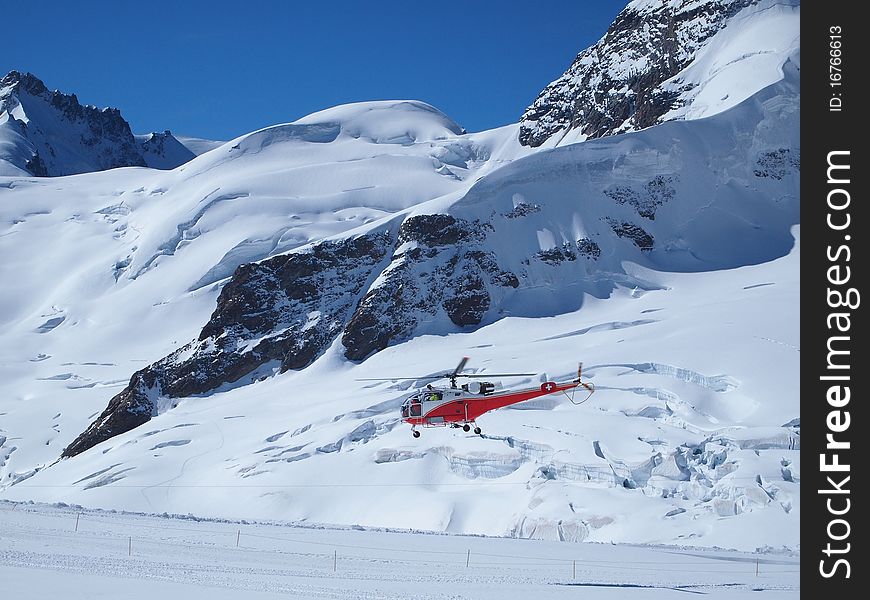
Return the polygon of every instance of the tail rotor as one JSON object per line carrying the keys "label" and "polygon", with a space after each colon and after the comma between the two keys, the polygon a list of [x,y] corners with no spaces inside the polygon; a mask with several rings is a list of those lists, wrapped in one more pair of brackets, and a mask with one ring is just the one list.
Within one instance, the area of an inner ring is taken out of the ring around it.
{"label": "tail rotor", "polygon": [[[582,374],[583,364],[581,361],[578,365],[577,378],[573,381],[578,384],[588,391],[588,395],[584,399],[579,402],[575,402],[573,398],[573,392],[570,399],[572,403],[576,405],[580,405],[584,403],[590,399],[595,390],[595,385],[591,382],[586,382],[582,381]],[[576,386],[574,389],[576,390]]]}

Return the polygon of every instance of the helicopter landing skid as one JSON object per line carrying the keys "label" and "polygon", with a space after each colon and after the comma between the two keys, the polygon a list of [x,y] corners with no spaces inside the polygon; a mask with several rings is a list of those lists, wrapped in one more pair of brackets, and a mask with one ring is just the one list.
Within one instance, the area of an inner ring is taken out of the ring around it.
{"label": "helicopter landing skid", "polygon": [[477,425],[475,421],[471,421],[463,423],[451,423],[451,428],[461,428],[466,433],[471,431],[473,426],[473,430],[476,435],[481,435],[482,433],[481,428]]}

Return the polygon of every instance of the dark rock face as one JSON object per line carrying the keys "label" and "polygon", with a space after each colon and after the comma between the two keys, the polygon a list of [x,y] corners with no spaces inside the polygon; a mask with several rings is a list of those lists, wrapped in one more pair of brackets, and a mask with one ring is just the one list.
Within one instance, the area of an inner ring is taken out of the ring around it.
{"label": "dark rock face", "polygon": [[256,380],[262,366],[282,371],[305,368],[339,335],[373,274],[378,272],[393,246],[390,236],[382,233],[362,236],[337,242],[321,242],[309,251],[277,256],[262,262],[240,266],[222,290],[215,311],[198,338],[134,375],[126,388],[112,399],[100,417],[64,451],[64,456],[73,456],[109,438],[146,422],[156,413],[158,398],[180,398],[205,393],[223,385]]}
{"label": "dark rock face", "polygon": [[241,266],[220,294],[216,311],[200,335],[199,345],[214,340],[215,350],[204,355],[205,362],[214,360],[214,355],[224,355],[238,346],[240,341],[268,336],[246,354],[260,364],[272,360],[279,361],[281,371],[303,368],[312,362],[341,331],[364,290],[392,248],[392,241],[388,234],[382,233],[334,242],[324,242],[314,246],[310,252],[279,256],[261,263]]}
{"label": "dark rock face", "polygon": [[607,221],[614,233],[619,237],[629,239],[639,248],[643,251],[651,251],[654,247],[654,239],[652,235],[639,226],[629,222],[621,221],[608,217]]}
{"label": "dark rock face", "polygon": [[577,251],[579,255],[592,260],[597,260],[601,255],[601,250],[599,245],[594,241],[588,238],[582,238],[577,241]]}
{"label": "dark rock face", "polygon": [[62,456],[68,457],[74,456],[114,436],[132,429],[150,420],[154,407],[149,392],[155,385],[154,374],[149,367],[133,375],[129,384],[123,391],[112,398],[107,407],[94,422],[63,451]]}
{"label": "dark rock face", "polygon": [[559,246],[546,250],[542,250],[537,253],[536,258],[550,265],[555,266],[567,261],[568,262],[576,261],[578,257],[590,260],[597,260],[601,255],[601,250],[599,245],[594,241],[588,238],[582,238],[573,243],[566,242]]}
{"label": "dark rock face", "polygon": [[577,253],[572,245],[572,244],[566,242],[560,247],[556,247],[546,250],[542,250],[537,253],[537,257],[544,262],[553,265],[566,261],[573,261],[577,260]]}
{"label": "dark rock face", "polygon": [[398,243],[411,242],[417,242],[424,246],[433,247],[451,245],[464,242],[482,241],[485,237],[485,229],[492,226],[487,225],[471,224],[466,221],[458,220],[448,214],[436,214],[411,217],[402,224],[399,232]]}
{"label": "dark rock face", "polygon": [[789,148],[780,148],[776,150],[762,153],[757,157],[754,172],[755,176],[763,178],[769,178],[780,180],[791,173],[800,171],[800,149],[793,150]]}
{"label": "dark rock face", "polygon": [[510,211],[502,214],[509,219],[513,219],[523,217],[533,213],[540,212],[541,208],[539,205],[522,202],[518,204]]}
{"label": "dark rock face", "polygon": [[630,5],[619,14],[602,39],[595,45],[579,54],[564,75],[547,86],[522,116],[519,140],[524,145],[538,147],[556,133],[578,128],[591,139],[624,131],[642,129],[659,123],[662,116],[677,106],[679,92],[661,87],[663,83],[675,76],[691,62],[699,48],[721,28],[726,20],[757,0],[717,0],[701,3],[685,0],[667,0],[654,7]]}
{"label": "dark rock face", "polygon": [[676,191],[674,184],[677,179],[673,176],[664,176],[660,175],[648,181],[640,191],[630,186],[617,185],[605,190],[604,193],[618,204],[628,204],[634,208],[640,216],[651,220],[655,219],[656,209],[675,197]]}
{"label": "dark rock face", "polygon": [[[491,225],[457,219],[447,214],[412,216],[400,228],[398,240],[400,250],[382,275],[381,283],[367,293],[345,328],[342,338],[347,358],[360,361],[393,343],[410,337],[421,324],[436,321],[443,314],[456,326],[465,327],[480,324],[491,305],[491,289],[496,288],[517,288],[520,282],[514,274],[499,267],[495,256],[482,247]],[[401,246],[407,243],[410,247],[402,253]]]}
{"label": "dark rock face", "polygon": [[[482,246],[492,226],[438,214],[410,217],[401,226],[395,243],[389,233],[375,233],[333,242],[320,242],[304,252],[297,252],[238,267],[219,295],[217,306],[198,338],[134,375],[126,388],[112,399],[102,415],[64,451],[63,456],[73,456],[113,436],[141,425],[158,412],[158,405],[171,405],[171,399],[203,394],[225,385],[250,383],[277,370],[301,369],[312,363],[340,334],[347,358],[358,361],[396,341],[409,337],[427,324],[443,318],[460,327],[479,325],[492,304],[491,290],[519,287],[518,277],[500,268],[494,255]],[[380,274],[379,282],[372,287],[373,280]]]}
{"label": "dark rock face", "polygon": [[38,103],[44,104],[43,110],[53,110],[65,129],[59,132],[53,124],[42,123],[37,119],[31,119],[21,134],[32,144],[34,157],[19,166],[36,176],[56,176],[128,166],[146,166],[128,123],[123,118],[119,110],[112,108],[98,109],[92,106],[81,105],[75,94],[69,95],[56,91],[49,91],[42,81],[30,73],[12,71],[0,80],[0,89],[6,89],[0,99],[0,113],[22,106],[26,114],[29,106]]}
{"label": "dark rock face", "polygon": [[141,154],[147,165],[152,168],[163,169],[172,169],[195,158],[195,154],[178,141],[168,129],[163,132],[154,132],[144,136],[135,136]]}
{"label": "dark rock face", "polygon": [[33,157],[25,163],[25,169],[33,175],[37,177],[45,177],[49,176],[48,171],[38,152],[33,155]]}

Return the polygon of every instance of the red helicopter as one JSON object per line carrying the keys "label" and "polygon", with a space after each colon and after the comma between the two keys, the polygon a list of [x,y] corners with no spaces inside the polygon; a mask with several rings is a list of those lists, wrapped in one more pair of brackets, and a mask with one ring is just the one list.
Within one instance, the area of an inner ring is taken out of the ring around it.
{"label": "red helicopter", "polygon": [[412,426],[412,435],[417,439],[421,434],[417,427],[460,427],[467,433],[474,427],[474,433],[480,435],[481,431],[475,420],[486,412],[553,393],[573,391],[569,399],[573,402],[574,389],[583,386],[590,394],[581,403],[589,399],[594,391],[593,384],[581,381],[582,363],[578,369],[577,380],[561,383],[548,381],[537,387],[517,390],[495,392],[495,384],[487,381],[474,382],[457,386],[457,378],[466,378],[534,376],[532,373],[480,374],[461,374],[469,358],[465,356],[453,371],[424,377],[403,377],[364,379],[359,381],[434,380],[449,379],[451,387],[435,387],[430,384],[407,397],[401,405],[401,419]]}

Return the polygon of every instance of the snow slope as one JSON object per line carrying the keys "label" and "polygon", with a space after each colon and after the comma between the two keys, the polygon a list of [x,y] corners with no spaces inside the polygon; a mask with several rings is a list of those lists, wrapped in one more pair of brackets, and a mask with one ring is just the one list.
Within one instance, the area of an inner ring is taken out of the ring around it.
{"label": "snow slope", "polygon": [[175,138],[185,147],[197,156],[220,146],[226,142],[188,136],[176,135]]}
{"label": "snow slope", "polygon": [[680,93],[679,102],[680,106],[662,117],[663,121],[678,119],[696,119],[714,115],[737,105],[760,89],[783,78],[784,57],[793,57],[800,49],[800,13],[798,4],[777,2],[756,4],[739,13],[697,53],[692,63],[676,78],[666,83],[665,87]]}

